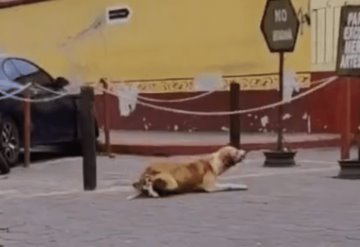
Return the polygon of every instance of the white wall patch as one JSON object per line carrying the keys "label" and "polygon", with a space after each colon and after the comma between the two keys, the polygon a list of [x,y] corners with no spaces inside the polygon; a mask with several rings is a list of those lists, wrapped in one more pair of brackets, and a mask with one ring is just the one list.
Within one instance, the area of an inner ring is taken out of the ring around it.
{"label": "white wall patch", "polygon": [[221,87],[223,83],[223,79],[221,74],[219,73],[204,73],[202,74],[196,75],[194,79],[195,89],[198,91],[215,91]]}
{"label": "white wall patch", "polygon": [[129,19],[130,21],[132,15],[132,11],[129,7],[124,5],[125,6],[114,6],[106,8],[106,23],[109,24],[120,24],[129,22]]}
{"label": "white wall patch", "polygon": [[138,92],[137,88],[129,86],[123,85],[119,87],[118,93],[119,91],[119,98],[118,96],[119,102],[119,106],[120,116],[128,116],[136,109]]}

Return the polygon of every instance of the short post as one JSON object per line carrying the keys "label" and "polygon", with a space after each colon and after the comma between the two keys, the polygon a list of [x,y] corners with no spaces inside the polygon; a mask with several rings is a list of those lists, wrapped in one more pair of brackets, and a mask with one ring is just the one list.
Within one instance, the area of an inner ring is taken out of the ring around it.
{"label": "short post", "polygon": [[97,183],[96,155],[96,146],[95,123],[94,100],[94,89],[89,86],[81,86],[80,105],[80,115],[81,137],[82,148],[83,164],[83,182],[84,190],[95,190]]}
{"label": "short post", "polygon": [[31,138],[31,104],[30,99],[31,99],[29,90],[25,90],[25,100],[23,105],[24,117],[24,163],[24,167],[28,167],[30,164],[30,158]]}
{"label": "short post", "polygon": [[[240,130],[241,132],[240,125],[240,114],[231,114],[230,117],[230,145],[237,148],[240,148]],[[239,102],[240,86],[239,84],[235,82],[231,82],[230,87],[230,111],[234,111],[239,110]]]}
{"label": "short post", "polygon": [[344,87],[343,86],[344,91],[343,98],[345,102],[344,113],[344,124],[341,135],[341,159],[343,160],[348,159],[350,158],[351,140],[351,78],[347,76],[346,81]]}
{"label": "short post", "polygon": [[104,125],[105,145],[105,151],[107,156],[111,157],[111,153],[110,134],[110,122],[109,95],[107,91],[109,88],[108,84],[105,79],[101,78],[100,81],[101,85],[102,84],[104,89],[103,94],[103,103]]}
{"label": "short post", "polygon": [[[3,148],[2,142],[2,138],[0,138],[0,174],[8,174],[10,171],[10,167],[7,160],[5,158],[3,154],[3,151],[2,146]],[[2,131],[3,127],[2,115],[0,113],[0,131]]]}

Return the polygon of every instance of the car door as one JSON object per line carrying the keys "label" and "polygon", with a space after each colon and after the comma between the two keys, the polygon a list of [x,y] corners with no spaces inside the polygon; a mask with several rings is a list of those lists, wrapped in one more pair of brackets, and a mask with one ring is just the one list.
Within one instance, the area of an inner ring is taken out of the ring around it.
{"label": "car door", "polygon": [[[47,144],[54,144],[64,142],[69,142],[74,140],[76,135],[76,109],[74,97],[70,95],[62,98],[46,102],[31,103],[32,133],[32,144],[36,145]],[[35,83],[49,90],[45,90],[34,87],[30,90],[32,99],[39,100],[56,96],[52,91],[60,92],[63,89],[56,88],[54,83],[55,81],[48,73],[36,65],[24,59],[12,58],[11,61],[22,76],[16,80],[24,85],[30,82]]]}

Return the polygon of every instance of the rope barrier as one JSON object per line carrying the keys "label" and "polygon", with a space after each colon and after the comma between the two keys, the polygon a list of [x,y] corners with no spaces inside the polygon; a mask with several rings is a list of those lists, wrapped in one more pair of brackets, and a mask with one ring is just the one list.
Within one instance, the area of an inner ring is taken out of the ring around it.
{"label": "rope barrier", "polygon": [[163,103],[177,103],[190,101],[198,99],[209,95],[215,92],[216,91],[208,91],[210,92],[205,92],[201,94],[194,96],[182,98],[174,99],[157,99],[146,97],[139,95],[138,94],[137,98],[150,102]]}
{"label": "rope barrier", "polygon": [[[39,87],[40,89],[48,92],[51,93],[55,94],[55,96],[44,98],[36,99],[32,99],[16,96],[17,95],[13,92],[14,93],[8,93],[4,91],[0,90],[0,93],[5,95],[3,99],[8,99],[8,98],[19,101],[23,102],[38,103],[48,102],[57,100],[67,96],[72,95],[68,93],[62,93],[51,90],[34,83],[28,83],[25,89],[25,86],[21,88],[23,90],[16,90],[17,94],[33,86]],[[1,97],[0,100],[2,99]]]}
{"label": "rope barrier", "polygon": [[[316,91],[327,85],[338,78],[334,76],[313,82],[313,84],[318,83],[325,81],[325,82],[314,87],[305,92],[294,97],[287,101],[283,101],[259,107],[252,108],[244,110],[232,111],[207,112],[197,111],[190,111],[168,107],[164,107],[145,102],[139,101],[138,99],[137,103],[144,106],[159,110],[176,113],[189,115],[208,116],[219,116],[241,114],[249,113],[263,110],[276,107],[283,104],[287,104],[298,99],[303,97]],[[38,103],[54,101],[73,94],[60,92],[49,89],[38,84],[33,83],[29,83],[24,86],[20,88],[15,91],[10,93],[0,90],[0,93],[4,95],[0,97],[0,100],[7,99],[9,98],[14,100],[33,103]],[[31,86],[35,86],[42,90],[55,95],[51,97],[36,99],[32,99],[16,96],[18,94],[31,87]],[[142,96],[138,96],[136,97],[145,101],[161,103],[168,103],[183,102],[198,99],[210,95],[216,91],[210,91],[199,95],[178,99],[173,99],[167,100],[150,98]],[[99,90],[106,92],[119,98],[119,96],[110,90],[106,90],[98,87]],[[129,99],[134,99],[134,97],[130,97],[120,92],[120,96]]]}
{"label": "rope barrier", "polygon": [[[264,110],[291,103],[292,102],[308,95],[326,86],[334,81],[339,77],[334,76],[328,78],[322,79],[323,83],[316,86],[312,88],[301,94],[299,94],[286,101],[282,101],[258,107],[248,109],[244,110],[230,111],[206,112],[200,111],[190,111],[179,109],[160,106],[140,101],[137,101],[138,104],[141,105],[158,110],[188,115],[207,116],[222,116],[239,114],[243,114],[255,112]],[[102,88],[99,89],[117,97],[122,97],[133,100],[135,97],[130,97],[121,93],[120,92],[120,96],[116,94],[110,90],[106,90]]]}
{"label": "rope barrier", "polygon": [[21,87],[18,89],[10,93],[4,92],[6,91],[0,90],[1,95],[2,94],[4,94],[4,95],[0,97],[0,101],[1,100],[7,99],[20,93],[29,88],[29,87],[33,84],[29,83],[27,84],[22,87]]}
{"label": "rope barrier", "polygon": [[[199,95],[189,97],[174,99],[158,99],[146,97],[141,95],[137,95],[137,98],[145,101],[157,103],[177,103],[189,101],[195,100],[209,95],[212,94],[217,91],[208,91],[210,92],[205,92]],[[321,79],[311,82],[312,84],[316,84],[320,83],[324,81],[324,79]]]}

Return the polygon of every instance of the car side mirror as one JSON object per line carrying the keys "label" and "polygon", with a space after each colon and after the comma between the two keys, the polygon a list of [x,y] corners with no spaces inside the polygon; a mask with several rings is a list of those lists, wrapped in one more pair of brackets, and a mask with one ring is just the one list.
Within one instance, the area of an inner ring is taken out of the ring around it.
{"label": "car side mirror", "polygon": [[55,87],[62,88],[68,85],[69,85],[69,81],[63,77],[59,77],[55,79],[54,83]]}

